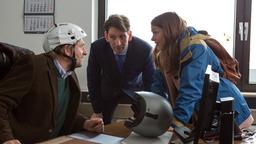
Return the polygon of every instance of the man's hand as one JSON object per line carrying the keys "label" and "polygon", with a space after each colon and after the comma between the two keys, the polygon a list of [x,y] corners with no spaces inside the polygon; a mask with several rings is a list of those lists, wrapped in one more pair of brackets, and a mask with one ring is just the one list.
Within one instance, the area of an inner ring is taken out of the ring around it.
{"label": "man's hand", "polygon": [[101,133],[102,132],[104,132],[104,123],[102,119],[103,118],[92,118],[87,120],[86,120],[83,125],[83,128],[89,131]]}
{"label": "man's hand", "polygon": [[22,143],[18,140],[14,139],[13,140],[9,140],[4,142],[3,144],[20,144]]}
{"label": "man's hand", "polygon": [[103,117],[102,113],[93,113],[91,116],[91,118],[103,118]]}

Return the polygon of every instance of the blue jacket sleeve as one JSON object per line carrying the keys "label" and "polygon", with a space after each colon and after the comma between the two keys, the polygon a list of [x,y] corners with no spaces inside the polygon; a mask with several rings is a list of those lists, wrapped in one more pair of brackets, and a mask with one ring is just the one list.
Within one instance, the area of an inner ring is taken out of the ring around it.
{"label": "blue jacket sleeve", "polygon": [[201,98],[203,84],[204,80],[204,76],[208,63],[208,56],[207,49],[202,45],[194,45],[190,47],[193,55],[192,56],[192,60],[183,67],[181,71],[180,80],[180,87],[178,90],[179,95],[176,100],[176,104],[174,110],[174,116],[178,119],[185,123],[188,123],[192,115],[193,111],[195,111],[198,104]]}

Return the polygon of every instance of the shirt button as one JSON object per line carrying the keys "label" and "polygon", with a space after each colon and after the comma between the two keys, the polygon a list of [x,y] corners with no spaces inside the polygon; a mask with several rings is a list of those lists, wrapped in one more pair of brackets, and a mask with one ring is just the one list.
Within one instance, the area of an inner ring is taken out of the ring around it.
{"label": "shirt button", "polygon": [[50,129],[48,131],[49,133],[53,133],[51,132],[54,130]]}

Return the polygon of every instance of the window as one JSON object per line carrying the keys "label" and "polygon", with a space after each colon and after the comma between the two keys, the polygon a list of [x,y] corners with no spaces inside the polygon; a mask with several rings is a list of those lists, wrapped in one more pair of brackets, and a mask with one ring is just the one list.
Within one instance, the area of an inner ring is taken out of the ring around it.
{"label": "window", "polygon": [[240,70],[242,74],[242,78],[238,85],[241,90],[245,92],[256,92],[256,86],[255,79],[256,71],[255,73],[256,65],[256,64],[252,62],[255,56],[255,41],[252,40],[255,39],[255,10],[256,6],[254,0],[252,4],[252,0],[237,0],[236,9],[236,18],[235,39],[235,55],[238,60],[240,63]]}
{"label": "window", "polygon": [[[222,43],[229,53],[237,58],[240,64],[240,70],[242,74],[242,78],[238,85],[239,89],[247,92],[252,91],[256,92],[256,63],[253,63],[253,59],[256,55],[256,41],[249,41],[256,38],[256,2],[251,0],[235,0],[237,1],[229,0],[195,0],[191,1],[185,0],[160,0],[156,1],[140,0],[108,0],[107,3],[99,1],[99,6],[105,5],[105,12],[99,13],[101,21],[99,24],[100,33],[104,34],[102,29],[105,18],[112,14],[116,13],[125,15],[130,19],[131,25],[131,29],[134,35],[139,37],[150,43],[154,48],[154,44],[151,40],[152,35],[150,25],[151,20],[156,16],[164,12],[171,11],[177,12],[183,19],[187,21],[188,26],[192,26],[199,30],[207,30],[210,35]],[[248,40],[242,39],[241,41],[241,35],[245,38]],[[239,24],[243,31],[239,30]],[[248,35],[245,34],[248,30]]]}
{"label": "window", "polygon": [[256,1],[254,1],[256,0],[252,1],[251,22],[251,31],[250,35],[251,33],[250,40],[251,38],[250,45],[250,59],[249,63],[250,61],[249,70],[249,84],[256,84],[256,65],[255,61],[253,64],[253,59],[255,59],[256,57]]}
{"label": "window", "polygon": [[[151,32],[151,27],[150,23],[153,18],[158,15],[164,12],[170,11],[174,11],[183,18],[187,22],[188,26],[192,26],[199,30],[207,30],[209,34],[219,40],[224,46],[228,48],[228,52],[233,56],[233,35],[234,13],[234,1],[232,0],[225,1],[221,0],[195,0],[191,1],[185,0],[160,0],[156,1],[140,0],[131,0],[127,1],[123,0],[108,0],[107,9],[107,17],[112,14],[123,14],[127,16],[130,20],[131,25],[131,29],[134,35],[139,37],[150,43],[153,47],[155,45],[151,40],[152,33]],[[201,5],[207,5],[205,6],[198,6],[198,2]],[[216,11],[217,6],[218,10]]]}

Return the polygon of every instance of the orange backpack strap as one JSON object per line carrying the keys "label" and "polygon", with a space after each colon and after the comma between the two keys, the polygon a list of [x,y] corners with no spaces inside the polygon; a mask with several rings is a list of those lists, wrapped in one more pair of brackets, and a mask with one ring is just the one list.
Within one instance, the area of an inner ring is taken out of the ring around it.
{"label": "orange backpack strap", "polygon": [[212,38],[209,35],[197,34],[195,35],[194,35],[189,38],[183,40],[182,43],[184,43],[180,46],[184,47],[188,47],[189,45],[198,44],[202,44],[211,48],[220,61],[222,67],[224,71],[223,76],[231,81],[235,84],[237,84],[237,81],[241,78],[241,74],[239,70],[239,63],[236,59],[229,55],[229,54],[223,46],[216,40]]}
{"label": "orange backpack strap", "polygon": [[223,76],[231,81],[236,84],[238,84],[237,83],[241,77],[241,74],[239,70],[239,63],[236,59],[229,55],[229,54],[223,46],[216,40],[212,38],[207,38],[209,39],[205,39],[205,41],[207,44],[212,50],[219,59],[222,66],[224,70],[224,74]]}

